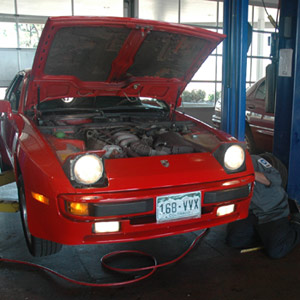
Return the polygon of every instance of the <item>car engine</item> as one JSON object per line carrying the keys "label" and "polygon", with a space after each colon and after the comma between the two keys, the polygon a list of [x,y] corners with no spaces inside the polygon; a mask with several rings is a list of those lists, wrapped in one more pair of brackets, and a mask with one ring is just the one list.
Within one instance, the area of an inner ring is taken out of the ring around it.
{"label": "car engine", "polygon": [[[65,125],[53,126],[53,124],[46,121],[40,127],[40,131],[44,133],[46,137],[51,144],[57,150],[61,149],[63,144],[72,152],[105,150],[104,157],[108,159],[155,156],[164,155],[180,154],[212,151],[220,142],[217,137],[204,128],[198,126],[191,121],[178,121],[174,122],[168,121],[148,121],[144,122],[140,121],[124,122],[100,123],[91,122],[78,125]],[[78,139],[82,143],[82,147],[78,147]]]}

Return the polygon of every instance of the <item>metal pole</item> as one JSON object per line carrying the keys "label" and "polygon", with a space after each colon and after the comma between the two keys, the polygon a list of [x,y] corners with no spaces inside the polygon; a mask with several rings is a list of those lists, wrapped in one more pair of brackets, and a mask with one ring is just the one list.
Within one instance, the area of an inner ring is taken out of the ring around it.
{"label": "metal pole", "polygon": [[[294,1],[295,7],[295,11],[297,11],[296,19],[296,23],[295,30],[296,30],[295,43],[294,70],[293,93],[292,108],[290,113],[291,117],[290,145],[289,161],[288,176],[288,194],[291,199],[295,200],[300,204],[300,173],[299,169],[300,163],[300,157],[299,153],[300,147],[300,91],[299,87],[300,81],[300,17],[300,6],[298,1]],[[281,98],[282,105],[285,105],[285,98]]]}
{"label": "metal pole", "polygon": [[222,121],[221,126],[222,130],[226,131],[240,140],[244,142],[245,130],[245,112],[246,90],[246,70],[247,54],[248,6],[248,0],[224,0],[224,32],[227,36],[223,46],[223,84]]}

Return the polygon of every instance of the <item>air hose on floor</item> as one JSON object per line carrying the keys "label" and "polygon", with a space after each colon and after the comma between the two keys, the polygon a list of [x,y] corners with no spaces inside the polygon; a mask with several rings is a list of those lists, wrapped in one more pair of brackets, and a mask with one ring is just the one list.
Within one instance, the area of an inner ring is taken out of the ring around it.
{"label": "air hose on floor", "polygon": [[[122,286],[137,282],[147,278],[151,276],[158,268],[170,265],[180,260],[184,257],[194,248],[198,241],[208,233],[208,229],[205,229],[195,238],[186,251],[184,251],[181,255],[174,259],[164,263],[158,264],[155,257],[147,253],[141,251],[133,250],[129,250],[117,251],[104,255],[101,259],[101,263],[103,267],[111,271],[122,273],[128,273],[146,271],[150,271],[144,275],[138,277],[131,280],[124,281],[112,283],[94,283],[81,281],[70,278],[51,269],[41,265],[25,261],[16,260],[12,259],[0,258],[0,262],[4,262],[22,264],[30,266],[53,274],[58,277],[67,281],[78,285],[94,287],[113,287]],[[119,256],[124,254],[129,255],[137,255],[147,257],[153,261],[153,265],[145,267],[133,268],[121,268],[113,267],[108,264],[108,259]]]}

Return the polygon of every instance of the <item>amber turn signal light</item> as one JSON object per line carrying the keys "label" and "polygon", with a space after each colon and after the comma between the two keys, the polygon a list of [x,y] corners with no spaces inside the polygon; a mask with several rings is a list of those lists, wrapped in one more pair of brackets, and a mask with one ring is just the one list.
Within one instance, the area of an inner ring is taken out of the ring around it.
{"label": "amber turn signal light", "polygon": [[38,193],[32,192],[31,193],[33,198],[38,201],[45,204],[49,205],[49,199],[43,195]]}
{"label": "amber turn signal light", "polygon": [[67,204],[67,208],[68,212],[74,215],[79,216],[87,216],[89,215],[88,204],[88,203],[69,202],[68,202]]}

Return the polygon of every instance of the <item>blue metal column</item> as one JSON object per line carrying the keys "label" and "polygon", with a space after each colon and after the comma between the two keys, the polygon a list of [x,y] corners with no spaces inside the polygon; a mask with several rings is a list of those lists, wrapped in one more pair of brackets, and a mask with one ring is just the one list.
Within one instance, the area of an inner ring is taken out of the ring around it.
{"label": "blue metal column", "polygon": [[294,92],[293,97],[292,116],[291,135],[290,152],[290,156],[288,178],[288,193],[290,198],[295,200],[300,203],[300,143],[300,6],[298,1],[296,1],[298,6],[296,10],[297,12],[296,34],[295,57],[295,64],[294,81],[293,88]]}
{"label": "blue metal column", "polygon": [[282,1],[279,34],[279,50],[286,49],[293,49],[293,65],[292,76],[288,77],[278,75],[277,79],[276,102],[275,121],[274,140],[273,153],[288,166],[288,185],[287,190],[290,198],[295,200],[300,204],[300,115],[300,17],[300,6],[298,0]]}
{"label": "blue metal column", "polygon": [[223,43],[223,90],[222,113],[222,118],[221,129],[229,133],[237,138],[241,141],[244,141],[245,131],[245,112],[246,90],[246,72],[247,52],[248,30],[248,0],[224,0],[224,21],[223,30],[227,37]]}
{"label": "blue metal column", "polygon": [[[293,105],[293,96],[294,92],[293,89],[294,77],[278,76],[277,81],[275,115],[274,137],[273,148],[273,154],[277,157],[287,166],[289,165],[290,147],[291,122]],[[279,28],[279,51],[282,49],[291,49],[295,50],[295,43],[297,14],[298,0],[291,0],[289,1],[282,1],[281,6]]]}

